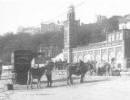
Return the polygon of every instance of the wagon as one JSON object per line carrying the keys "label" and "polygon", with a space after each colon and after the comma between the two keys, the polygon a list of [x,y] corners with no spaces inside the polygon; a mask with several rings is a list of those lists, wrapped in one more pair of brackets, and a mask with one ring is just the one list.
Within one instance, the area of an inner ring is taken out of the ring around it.
{"label": "wagon", "polygon": [[33,57],[33,54],[31,50],[17,50],[13,52],[12,56],[11,60],[12,58],[13,67],[14,65],[13,73],[15,73],[15,82],[14,80],[15,84],[26,84],[27,82],[27,76],[28,70],[29,70],[31,66],[31,62]]}

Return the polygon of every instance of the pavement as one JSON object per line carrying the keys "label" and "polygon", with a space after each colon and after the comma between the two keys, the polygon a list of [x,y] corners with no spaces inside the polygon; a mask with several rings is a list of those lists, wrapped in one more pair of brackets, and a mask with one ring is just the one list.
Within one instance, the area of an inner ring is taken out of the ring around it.
{"label": "pavement", "polygon": [[116,100],[114,99],[121,100],[130,100],[130,77],[126,76],[118,77],[98,77],[94,76],[92,77],[87,77],[85,83],[81,84],[80,85],[79,80],[74,80],[75,84],[70,86],[64,85],[66,84],[65,82],[55,83],[52,88],[45,88],[45,87],[41,89],[36,89],[38,88],[32,89],[28,89],[30,90],[25,89],[21,90],[8,91],[0,94],[5,95],[5,99],[0,99],[1,100],[44,100],[42,99],[47,100]]}

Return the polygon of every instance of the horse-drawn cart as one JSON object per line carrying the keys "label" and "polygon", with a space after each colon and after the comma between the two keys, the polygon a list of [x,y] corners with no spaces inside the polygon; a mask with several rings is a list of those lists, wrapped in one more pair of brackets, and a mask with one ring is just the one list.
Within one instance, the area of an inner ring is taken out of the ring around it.
{"label": "horse-drawn cart", "polygon": [[27,76],[28,70],[29,70],[31,66],[31,62],[33,57],[33,55],[32,51],[28,50],[18,50],[14,51],[14,53],[12,55],[12,62],[14,67],[14,71],[13,71],[15,74],[15,83],[18,84],[26,84],[27,82]]}

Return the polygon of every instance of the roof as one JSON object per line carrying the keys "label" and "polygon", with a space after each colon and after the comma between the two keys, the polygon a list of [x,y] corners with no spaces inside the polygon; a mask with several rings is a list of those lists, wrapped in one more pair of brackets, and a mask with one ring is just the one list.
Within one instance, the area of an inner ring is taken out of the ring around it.
{"label": "roof", "polygon": [[101,42],[95,43],[91,43],[88,45],[84,46],[80,46],[76,48],[72,48],[75,50],[79,50],[82,49],[91,48],[96,46],[97,47],[103,45],[105,45],[107,41],[103,41]]}
{"label": "roof", "polygon": [[59,54],[54,58],[52,58],[52,61],[56,62],[54,61],[61,61],[59,60],[64,61],[63,53],[61,53]]}
{"label": "roof", "polygon": [[130,14],[128,15],[127,15],[119,19],[119,23],[126,23],[130,21]]}

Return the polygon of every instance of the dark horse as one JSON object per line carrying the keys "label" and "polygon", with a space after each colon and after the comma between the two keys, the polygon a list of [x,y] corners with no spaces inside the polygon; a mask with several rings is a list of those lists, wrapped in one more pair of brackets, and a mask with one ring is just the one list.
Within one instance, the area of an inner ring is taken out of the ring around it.
{"label": "dark horse", "polygon": [[68,64],[67,71],[67,76],[68,74],[67,79],[67,84],[73,84],[72,75],[77,75],[77,76],[81,75],[80,83],[83,83],[83,79],[87,71],[93,70],[92,69],[93,67],[91,63],[87,62],[87,63],[82,62],[84,61],[80,61],[80,63],[74,64]]}
{"label": "dark horse", "polygon": [[106,74],[111,75],[111,64],[110,64],[108,62],[104,63],[101,67],[98,68],[98,75],[108,75]]}
{"label": "dark horse", "polygon": [[36,79],[37,79],[37,88],[42,86],[40,86],[41,78],[43,75],[44,73],[45,75],[45,72],[46,68],[44,67],[38,68],[40,67],[36,68],[30,68],[30,70],[28,72],[28,77],[27,84],[27,88],[28,88],[30,84],[32,89],[33,80]]}
{"label": "dark horse", "polygon": [[40,67],[36,68],[31,68],[28,72],[28,76],[27,85],[27,89],[30,84],[32,89],[33,80],[36,79],[37,79],[37,88],[42,86],[40,86],[42,76],[45,74],[47,78],[47,86],[51,86],[52,84],[52,74],[53,66],[54,66],[53,62],[51,62],[47,63],[44,67],[38,68]]}

